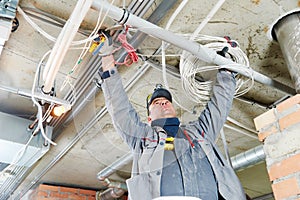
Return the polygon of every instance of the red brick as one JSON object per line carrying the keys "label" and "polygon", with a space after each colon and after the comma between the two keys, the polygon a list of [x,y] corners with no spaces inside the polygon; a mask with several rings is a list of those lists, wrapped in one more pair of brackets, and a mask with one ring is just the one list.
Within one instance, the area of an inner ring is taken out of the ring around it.
{"label": "red brick", "polygon": [[79,194],[90,195],[94,195],[95,197],[96,191],[92,190],[91,190],[80,189],[78,190]]}
{"label": "red brick", "polygon": [[254,119],[254,123],[255,123],[256,130],[261,131],[261,129],[275,122],[276,121],[276,117],[274,113],[274,109],[272,109],[260,115]]}
{"label": "red brick", "polygon": [[274,164],[269,168],[269,172],[270,180],[272,181],[278,178],[283,177],[296,172],[300,171],[300,154],[298,154],[296,155],[281,161],[280,163]]}
{"label": "red brick", "polygon": [[59,200],[55,197],[41,197],[34,199],[29,199],[32,200]]}
{"label": "red brick", "polygon": [[37,194],[38,197],[48,197],[48,192],[46,191],[38,191]]}
{"label": "red brick", "polygon": [[296,178],[291,178],[277,183],[272,185],[272,187],[274,194],[276,200],[281,200],[291,196],[294,196],[300,193],[300,189]]}
{"label": "red brick", "polygon": [[68,200],[85,200],[88,198],[86,196],[82,196],[74,194],[69,194],[68,196]]}
{"label": "red brick", "polygon": [[96,200],[96,197],[94,196],[89,196],[88,195],[87,200]]}
{"label": "red brick", "polygon": [[50,191],[59,191],[59,187],[58,186],[54,186],[42,184],[40,184],[38,188],[39,190]]}
{"label": "red brick", "polygon": [[266,137],[267,137],[278,132],[279,132],[278,128],[274,125],[272,126],[266,130],[264,131],[259,132],[258,137],[258,138],[260,141],[264,141]]}
{"label": "red brick", "polygon": [[62,187],[61,186],[60,191],[63,192],[77,194],[79,193],[79,189],[76,188]]}
{"label": "red brick", "polygon": [[296,124],[300,122],[300,110],[296,111],[280,119],[279,120],[280,129],[282,130],[292,125]]}
{"label": "red brick", "polygon": [[300,94],[298,94],[290,98],[279,104],[278,104],[276,108],[277,108],[278,112],[281,112],[288,109],[296,104],[299,104],[300,102]]}
{"label": "red brick", "polygon": [[52,192],[50,193],[50,197],[63,198],[68,198],[68,194],[66,193]]}

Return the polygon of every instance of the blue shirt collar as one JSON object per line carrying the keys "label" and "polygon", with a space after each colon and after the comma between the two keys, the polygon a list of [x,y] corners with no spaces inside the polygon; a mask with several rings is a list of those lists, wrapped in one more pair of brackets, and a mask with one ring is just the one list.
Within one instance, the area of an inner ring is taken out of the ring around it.
{"label": "blue shirt collar", "polygon": [[152,120],[151,126],[158,126],[163,128],[167,133],[168,137],[175,137],[178,131],[180,123],[179,119],[176,117],[172,118],[167,118],[157,119],[153,121]]}

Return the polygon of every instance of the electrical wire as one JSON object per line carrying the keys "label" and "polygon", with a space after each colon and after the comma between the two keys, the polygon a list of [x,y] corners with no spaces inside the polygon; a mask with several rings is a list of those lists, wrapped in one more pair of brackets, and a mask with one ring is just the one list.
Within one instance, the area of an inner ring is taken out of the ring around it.
{"label": "electrical wire", "polygon": [[[165,88],[168,90],[170,90],[168,83],[167,77],[166,66],[165,44],[166,44],[163,40],[162,42],[161,48],[162,62],[162,71]],[[165,29],[168,30],[173,22],[177,16],[185,6],[188,2],[188,0],[183,0],[172,15],[168,21],[166,26]],[[181,104],[174,98],[173,99],[174,103],[178,105],[178,106],[184,110],[185,110],[190,113],[195,114],[195,112],[193,109],[192,111]]]}
{"label": "electrical wire", "polygon": [[41,106],[34,97],[36,83],[41,66],[43,61],[48,55],[52,51],[47,51],[49,52],[46,52],[40,61],[37,67],[35,75],[31,92],[32,95],[31,98],[33,102],[37,107],[38,109],[37,115],[38,121],[38,128],[39,128],[44,139],[49,142],[49,143],[53,145],[58,145],[50,139],[49,139],[45,133],[43,125],[43,117],[42,108]]}
{"label": "electrical wire", "polygon": [[[211,36],[199,35],[194,39],[198,42],[202,44],[202,45],[215,51],[222,51],[224,47],[228,48],[227,56],[228,54],[232,60],[237,63],[235,64],[216,66],[203,66],[203,62],[199,59],[191,54],[187,52],[183,52],[181,57],[180,68],[180,72],[182,79],[182,85],[184,89],[188,95],[190,99],[197,103],[205,105],[210,98],[210,94],[212,87],[213,81],[208,78],[205,78],[205,74],[210,71],[212,71],[224,68],[234,71],[233,69],[244,70],[247,75],[248,73],[250,78],[243,82],[243,77],[237,76],[236,92],[235,96],[240,96],[248,92],[254,84],[253,71],[249,66],[249,61],[246,55],[239,47],[238,42],[224,38]],[[196,80],[197,75],[203,78],[205,80]],[[244,85],[250,82],[250,86],[242,89]]]}
{"label": "electrical wire", "polygon": [[205,18],[200,24],[194,32],[192,36],[191,35],[190,40],[194,40],[201,31],[211,19],[216,13],[218,11],[225,1],[226,0],[219,0],[215,5],[213,8]]}
{"label": "electrical wire", "polygon": [[[71,74],[73,74],[86,55],[88,51],[89,50],[93,40],[99,37],[98,32],[105,20],[111,7],[108,8],[105,14],[102,18],[102,21],[99,20],[101,20],[101,16],[103,11],[103,7],[101,7],[98,15],[97,22],[94,29],[93,30],[90,35],[85,41],[83,49],[78,58],[76,62],[65,78],[65,79],[60,89],[61,92],[66,86],[66,85],[70,85],[72,89],[73,88],[74,88],[71,83],[70,78]],[[115,0],[112,0],[110,4],[112,6]],[[77,44],[76,40],[75,43],[73,40],[73,43]],[[91,38],[92,38],[92,40],[88,39]],[[72,101],[75,102],[75,101],[76,100]]]}
{"label": "electrical wire", "polygon": [[[49,40],[53,42],[56,42],[57,40],[58,39],[54,37],[49,34],[41,28],[33,21],[31,19],[22,9],[19,5],[17,9],[17,10],[32,27],[34,29],[38,32],[43,36]],[[72,41],[71,45],[78,45],[83,44],[90,41],[94,40],[94,39],[99,36],[94,35],[94,36],[86,38],[86,39],[76,41]]]}
{"label": "electrical wire", "polygon": [[[210,98],[210,92],[212,88],[212,80],[202,81],[196,81],[196,77],[201,72],[216,70],[222,68],[226,68],[229,66],[213,66],[203,67],[202,66],[200,70],[200,60],[196,57],[185,51],[184,50],[180,59],[180,73],[182,77],[182,85],[187,94],[189,95],[190,99],[197,103],[205,105]],[[188,39],[196,41],[208,42],[206,46],[215,50],[215,51],[219,51],[223,49],[226,43],[230,51],[234,51],[235,61],[238,63],[242,63],[249,67],[249,62],[246,55],[238,48],[236,49],[239,51],[232,50],[231,46],[228,44],[228,40],[224,38],[220,38],[209,36],[199,35],[200,32],[216,13],[218,11],[225,1],[226,0],[219,0],[212,9],[206,17],[200,24],[194,32]],[[240,80],[237,80],[238,84],[237,90],[239,90],[242,84]],[[249,90],[244,90],[236,95],[242,95]],[[251,88],[254,83],[253,76],[252,76],[252,83]],[[232,64],[231,67],[234,68]],[[217,41],[217,43],[214,42]]]}

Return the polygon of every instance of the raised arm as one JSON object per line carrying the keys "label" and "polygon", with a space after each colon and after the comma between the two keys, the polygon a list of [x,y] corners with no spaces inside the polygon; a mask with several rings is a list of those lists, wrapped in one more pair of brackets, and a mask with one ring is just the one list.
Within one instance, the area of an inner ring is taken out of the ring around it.
{"label": "raised arm", "polygon": [[145,137],[145,134],[150,131],[151,127],[144,123],[142,123],[138,115],[135,110],[132,106],[123,87],[122,81],[120,76],[117,70],[114,66],[114,59],[112,55],[101,58],[102,60],[103,71],[101,74],[103,81],[102,87],[104,95],[107,108],[110,115],[111,115],[114,127],[121,136],[128,144],[131,148],[135,148],[136,142],[140,140],[140,138]]}
{"label": "raised arm", "polygon": [[217,74],[216,82],[213,88],[211,99],[208,103],[205,109],[201,114],[199,118],[200,127],[201,126],[205,133],[209,137],[214,141],[219,133],[225,122],[231,108],[234,94],[235,92],[236,81],[231,72],[224,70],[220,70]]}

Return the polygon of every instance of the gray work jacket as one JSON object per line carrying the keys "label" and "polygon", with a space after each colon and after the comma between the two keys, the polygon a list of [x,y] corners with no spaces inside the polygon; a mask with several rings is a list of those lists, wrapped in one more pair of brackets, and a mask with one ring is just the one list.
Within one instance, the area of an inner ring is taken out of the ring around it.
{"label": "gray work jacket", "polygon": [[[102,85],[107,108],[112,118],[113,123],[116,130],[131,149],[133,154],[133,160],[132,177],[126,181],[130,200],[150,200],[160,196],[160,191],[161,175],[163,163],[164,147],[166,137],[166,133],[161,127],[153,127],[141,121],[138,115],[130,103],[122,84],[121,78],[115,68],[110,70],[110,77],[105,79]],[[183,126],[190,138],[194,141],[198,141],[209,161],[216,178],[219,192],[224,199],[237,200],[242,200],[246,199],[243,189],[236,175],[233,170],[227,163],[215,143],[217,137],[228,115],[232,102],[235,86],[235,80],[232,75],[224,71],[219,71],[217,75],[216,83],[213,88],[213,94],[206,108],[201,114],[197,120]],[[174,140],[175,151],[179,147],[179,149],[189,148],[189,143],[186,139],[185,142]],[[182,167],[183,170],[191,169],[194,165],[187,163],[180,163],[183,165],[191,165]]]}

